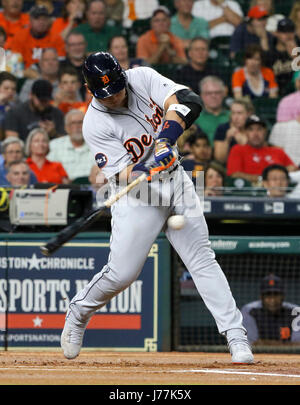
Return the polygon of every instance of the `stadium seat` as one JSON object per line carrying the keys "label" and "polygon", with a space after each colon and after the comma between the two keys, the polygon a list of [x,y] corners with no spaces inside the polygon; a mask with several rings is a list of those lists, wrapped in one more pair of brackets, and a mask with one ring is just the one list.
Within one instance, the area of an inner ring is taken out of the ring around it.
{"label": "stadium seat", "polygon": [[89,179],[88,177],[77,177],[79,178],[75,178],[72,182],[74,184],[81,184],[85,185],[86,184],[90,184]]}
{"label": "stadium seat", "polygon": [[273,98],[261,97],[260,98],[256,98],[252,100],[255,108],[256,114],[265,120],[269,126],[273,126],[274,125],[276,121],[276,117],[277,107],[280,100],[280,98],[272,99]]}
{"label": "stadium seat", "polygon": [[173,79],[178,65],[174,64],[156,64],[151,66],[157,71],[157,72],[170,79]]}
{"label": "stadium seat", "polygon": [[250,0],[239,0],[238,2],[241,7],[244,14],[246,16],[249,10],[250,6]]}
{"label": "stadium seat", "polygon": [[275,2],[274,0],[275,13],[278,14],[282,14],[286,16],[289,16],[290,13],[294,2],[294,0],[276,0]]}
{"label": "stadium seat", "polygon": [[164,6],[168,8],[172,15],[175,13],[176,13],[176,9],[174,5],[174,0],[159,0],[160,6]]}
{"label": "stadium seat", "polygon": [[133,22],[133,24],[131,28],[131,32],[136,35],[139,36],[140,36],[150,29],[150,23],[151,19],[140,19],[142,20],[137,20]]}
{"label": "stadium seat", "polygon": [[250,181],[245,180],[241,178],[237,178],[229,177],[229,176],[225,178],[224,186],[229,189],[224,191],[224,195],[229,196],[249,196],[253,195],[252,185]]}
{"label": "stadium seat", "polygon": [[217,52],[218,56],[220,54],[226,55],[228,57],[230,45],[230,41],[231,37],[229,36],[219,36],[221,37],[216,37],[211,39],[210,44],[210,51],[214,51]]}

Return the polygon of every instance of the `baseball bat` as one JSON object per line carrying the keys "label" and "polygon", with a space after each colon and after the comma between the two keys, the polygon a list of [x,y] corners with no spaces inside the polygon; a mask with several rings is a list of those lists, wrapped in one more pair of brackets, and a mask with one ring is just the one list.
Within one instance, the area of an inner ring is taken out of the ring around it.
{"label": "baseball bat", "polygon": [[105,209],[110,207],[123,196],[126,194],[136,186],[146,179],[147,176],[144,172],[143,174],[107,200],[96,210],[88,213],[85,216],[78,219],[73,223],[61,230],[57,235],[50,239],[46,245],[40,247],[41,253],[46,256],[49,256],[59,249],[63,245],[70,240],[76,235],[86,229],[99,218],[99,216],[103,213]]}

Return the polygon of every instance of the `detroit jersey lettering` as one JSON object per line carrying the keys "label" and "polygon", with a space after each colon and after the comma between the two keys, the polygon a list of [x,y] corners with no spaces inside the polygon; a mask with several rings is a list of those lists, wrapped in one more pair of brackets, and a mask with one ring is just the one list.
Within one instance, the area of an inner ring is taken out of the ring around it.
{"label": "detroit jersey lettering", "polygon": [[186,86],[179,85],[161,75],[151,68],[145,67],[138,67],[126,71],[126,75],[128,80],[128,108],[122,108],[110,110],[105,107],[94,98],[91,103],[85,116],[83,126],[83,135],[87,143],[95,156],[96,162],[108,179],[113,176],[132,163],[153,161],[153,157],[154,141],[158,136],[162,128],[164,112],[163,108],[165,99],[181,88],[186,88]]}

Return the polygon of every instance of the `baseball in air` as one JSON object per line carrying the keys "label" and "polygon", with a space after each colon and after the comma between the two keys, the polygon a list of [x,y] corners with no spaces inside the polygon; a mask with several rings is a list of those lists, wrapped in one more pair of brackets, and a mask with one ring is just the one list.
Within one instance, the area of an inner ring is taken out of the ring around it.
{"label": "baseball in air", "polygon": [[174,215],[169,217],[168,222],[167,222],[169,227],[175,230],[179,230],[183,228],[185,224],[185,219],[183,215]]}

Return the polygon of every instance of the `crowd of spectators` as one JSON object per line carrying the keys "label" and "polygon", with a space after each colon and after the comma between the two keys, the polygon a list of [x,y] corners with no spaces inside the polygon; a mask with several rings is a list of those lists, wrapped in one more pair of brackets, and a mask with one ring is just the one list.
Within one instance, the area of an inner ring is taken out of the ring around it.
{"label": "crowd of spectators", "polygon": [[300,160],[300,65],[297,47],[300,46],[300,1],[244,0],[72,0],[50,1],[2,0],[0,14],[0,44],[6,49],[6,72],[0,72],[0,114],[1,158],[0,177],[2,184],[8,184],[8,171],[21,168],[10,164],[18,162],[28,166],[28,182],[68,183],[80,179],[95,179],[99,172],[81,134],[82,120],[91,98],[84,84],[82,68],[86,55],[96,51],[108,51],[114,55],[125,70],[141,66],[150,66],[178,83],[186,85],[202,97],[203,111],[190,129],[186,131],[178,144],[183,167],[190,172],[194,182],[199,171],[205,171],[206,196],[219,196],[228,178],[241,178],[252,186],[264,187],[267,195],[273,198],[296,195],[273,190],[277,185],[281,189],[297,183]]}

